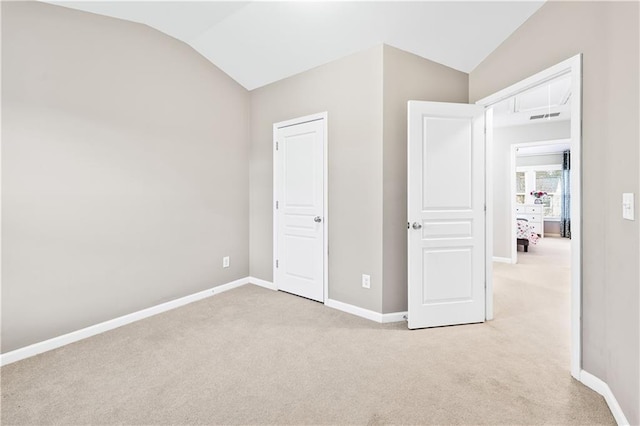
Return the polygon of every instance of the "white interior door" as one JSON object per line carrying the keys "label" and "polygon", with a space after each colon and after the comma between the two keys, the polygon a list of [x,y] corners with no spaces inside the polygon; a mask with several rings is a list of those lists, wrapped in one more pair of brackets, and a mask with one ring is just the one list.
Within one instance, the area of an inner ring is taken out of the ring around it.
{"label": "white interior door", "polygon": [[325,239],[324,194],[325,118],[297,123],[281,123],[274,125],[274,133],[276,144],[274,162],[275,214],[275,249],[274,282],[278,289],[317,301],[324,302],[324,243]]}
{"label": "white interior door", "polygon": [[408,231],[408,324],[410,329],[458,324],[484,322],[485,317],[485,238],[484,107],[476,105],[410,101],[408,112],[408,212],[410,225]]}

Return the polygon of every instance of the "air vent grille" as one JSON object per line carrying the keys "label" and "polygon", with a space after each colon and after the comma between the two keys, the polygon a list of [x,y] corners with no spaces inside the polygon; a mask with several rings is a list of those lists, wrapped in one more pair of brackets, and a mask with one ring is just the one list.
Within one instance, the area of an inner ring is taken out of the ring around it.
{"label": "air vent grille", "polygon": [[534,115],[529,118],[531,119],[529,120],[534,120],[547,118],[551,118],[559,116],[561,114],[558,112],[554,113],[548,114]]}

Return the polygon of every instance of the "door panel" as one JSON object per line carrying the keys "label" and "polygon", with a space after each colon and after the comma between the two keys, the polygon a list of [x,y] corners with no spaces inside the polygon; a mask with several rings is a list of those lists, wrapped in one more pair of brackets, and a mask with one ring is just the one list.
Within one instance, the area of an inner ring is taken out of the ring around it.
{"label": "door panel", "polygon": [[408,184],[408,210],[410,226],[408,239],[409,279],[409,328],[418,328],[479,322],[484,321],[485,296],[484,291],[485,269],[484,163],[484,108],[474,105],[410,101],[409,106]]}
{"label": "door panel", "polygon": [[294,128],[288,128],[282,131],[282,141],[279,148],[284,156],[283,172],[285,181],[283,186],[284,192],[282,201],[284,206],[292,208],[299,207],[309,207],[313,208],[316,202],[316,175],[318,171],[314,169],[315,151],[315,141],[317,135],[313,128],[308,131],[301,130],[300,134],[292,133],[296,130],[294,125]]}
{"label": "door panel", "polygon": [[[424,122],[424,140],[430,142],[423,145],[423,210],[436,209],[468,209],[471,205],[471,151],[470,147],[471,123],[468,119],[425,117]],[[455,191],[449,190],[455,187]]]}
{"label": "door panel", "polygon": [[276,206],[275,212],[277,225],[275,234],[276,244],[276,265],[274,275],[275,286],[280,290],[318,301],[324,301],[324,228],[323,223],[324,201],[324,119],[276,128],[277,149],[274,158]]}
{"label": "door panel", "polygon": [[[470,275],[472,258],[472,247],[462,247],[455,249],[423,249],[423,279],[422,283],[423,293],[423,305],[439,303],[470,301],[473,295],[472,280]],[[436,286],[430,283],[447,280],[447,286]]]}

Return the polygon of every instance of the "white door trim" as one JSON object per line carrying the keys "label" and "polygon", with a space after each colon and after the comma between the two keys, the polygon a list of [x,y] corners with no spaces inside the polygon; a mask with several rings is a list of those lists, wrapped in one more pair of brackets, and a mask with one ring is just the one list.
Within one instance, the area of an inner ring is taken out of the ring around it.
{"label": "white door trim", "polygon": [[488,172],[493,170],[493,108],[486,108],[485,111],[485,200],[485,321],[493,320],[494,316],[493,291],[493,224],[493,174]]}
{"label": "white door trim", "polygon": [[[581,330],[582,323],[581,319],[582,313],[582,272],[581,268],[582,254],[582,155],[582,53],[568,59],[478,101],[475,103],[489,107],[499,102],[559,76],[570,73],[572,94],[571,111],[571,193],[572,200],[571,207],[571,228],[572,232],[571,247],[571,372],[573,377],[579,380],[582,367],[581,351],[582,347]],[[493,199],[487,199],[488,206],[493,203]]]}
{"label": "white door trim", "polygon": [[329,222],[328,205],[328,112],[323,112],[283,121],[273,124],[273,194],[272,206],[273,218],[273,256],[272,260],[273,284],[277,291],[278,287],[276,269],[276,258],[278,251],[277,239],[278,221],[278,216],[276,213],[277,189],[276,160],[276,147],[277,133],[278,129],[308,122],[322,120],[324,125],[323,156],[323,230],[324,237],[323,260],[323,303],[325,303],[329,297],[328,251],[329,243],[329,239],[328,226]]}

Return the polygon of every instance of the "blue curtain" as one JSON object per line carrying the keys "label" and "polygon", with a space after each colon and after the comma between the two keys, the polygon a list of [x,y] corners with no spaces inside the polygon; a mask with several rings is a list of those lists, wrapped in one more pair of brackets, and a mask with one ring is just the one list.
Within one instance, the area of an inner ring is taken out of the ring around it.
{"label": "blue curtain", "polygon": [[570,167],[571,159],[570,150],[563,151],[562,190],[563,188],[563,193],[561,205],[561,218],[560,227],[561,225],[560,233],[562,237],[571,238],[570,200],[571,199],[570,192]]}

